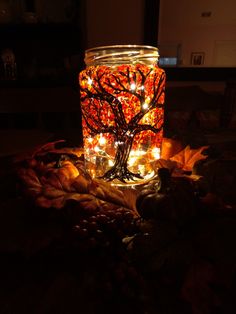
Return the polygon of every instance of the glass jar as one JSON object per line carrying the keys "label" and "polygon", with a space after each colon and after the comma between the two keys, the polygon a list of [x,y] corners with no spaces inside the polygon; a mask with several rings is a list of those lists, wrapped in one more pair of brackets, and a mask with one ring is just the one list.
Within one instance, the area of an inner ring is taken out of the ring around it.
{"label": "glass jar", "polygon": [[131,45],[115,45],[88,49],[85,53],[85,61],[86,67],[79,75],[80,94],[82,118],[84,150],[86,169],[92,177],[101,178],[107,181],[111,181],[113,185],[131,185],[142,184],[155,176],[155,170],[153,166],[155,160],[160,158],[160,152],[163,133],[164,111],[165,81],[165,72],[158,67],[159,52],[157,48],[149,46]]}

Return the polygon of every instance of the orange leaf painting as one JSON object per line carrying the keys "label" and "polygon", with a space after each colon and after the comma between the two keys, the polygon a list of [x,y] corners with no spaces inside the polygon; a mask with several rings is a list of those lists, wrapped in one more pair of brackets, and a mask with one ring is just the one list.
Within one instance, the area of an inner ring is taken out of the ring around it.
{"label": "orange leaf painting", "polygon": [[203,146],[199,148],[195,149],[191,149],[189,145],[182,150],[178,153],[169,159],[172,161],[178,162],[177,163],[178,167],[186,171],[192,171],[194,164],[199,160],[206,159],[207,157],[207,155],[203,155],[202,152],[210,146]]}

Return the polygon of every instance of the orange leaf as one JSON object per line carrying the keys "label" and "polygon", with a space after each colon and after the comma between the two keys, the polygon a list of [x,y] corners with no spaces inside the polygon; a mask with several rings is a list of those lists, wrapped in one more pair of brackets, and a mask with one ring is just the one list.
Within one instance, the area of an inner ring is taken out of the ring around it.
{"label": "orange leaf", "polygon": [[170,138],[166,138],[164,137],[162,141],[161,156],[162,159],[166,159],[167,160],[171,157],[180,152],[183,148],[183,146],[180,140]]}
{"label": "orange leaf", "polygon": [[199,148],[195,149],[191,149],[189,145],[177,154],[170,158],[171,161],[173,161],[177,162],[179,168],[180,168],[186,171],[192,171],[194,164],[199,160],[206,159],[207,157],[207,155],[203,155],[202,152],[210,146],[203,146]]}

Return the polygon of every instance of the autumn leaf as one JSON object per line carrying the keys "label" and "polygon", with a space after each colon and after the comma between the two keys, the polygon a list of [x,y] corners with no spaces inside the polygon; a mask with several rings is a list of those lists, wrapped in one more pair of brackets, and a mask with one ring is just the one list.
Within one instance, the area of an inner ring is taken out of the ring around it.
{"label": "autumn leaf", "polygon": [[178,153],[169,159],[172,161],[174,161],[177,163],[177,167],[182,169],[183,170],[188,171],[192,171],[194,164],[199,160],[206,159],[207,157],[207,155],[203,155],[202,152],[208,148],[210,146],[203,146],[199,148],[195,149],[190,148],[190,146],[188,145],[182,150]]}
{"label": "autumn leaf", "polygon": [[161,151],[161,159],[170,160],[168,159],[172,157],[175,155],[180,152],[183,148],[182,142],[181,141],[176,139],[168,138],[163,137]]}
{"label": "autumn leaf", "polygon": [[52,142],[51,144],[42,149],[40,149],[31,162],[25,163],[18,165],[17,173],[21,183],[22,191],[38,206],[44,208],[52,208],[61,209],[65,207],[68,201],[72,200],[78,203],[80,207],[85,209],[92,208],[96,211],[106,207],[113,209],[120,207],[128,208],[133,212],[134,216],[138,216],[135,206],[136,194],[134,193],[122,191],[114,187],[110,184],[101,180],[93,179],[85,172],[84,164],[82,162],[73,163],[73,160],[63,160],[60,163],[60,167],[55,167],[55,161],[45,164],[42,160],[37,158],[38,156],[50,154],[56,152],[64,152],[68,153],[68,159],[75,153],[80,154],[83,149],[65,148],[59,150],[55,150],[55,146]]}

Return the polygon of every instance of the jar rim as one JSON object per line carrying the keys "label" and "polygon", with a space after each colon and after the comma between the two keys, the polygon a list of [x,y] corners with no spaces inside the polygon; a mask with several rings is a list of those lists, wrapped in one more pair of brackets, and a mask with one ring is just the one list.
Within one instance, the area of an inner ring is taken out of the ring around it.
{"label": "jar rim", "polygon": [[84,62],[85,60],[86,65],[96,65],[97,63],[101,64],[112,64],[117,62],[119,63],[130,62],[134,63],[138,61],[137,60],[145,62],[149,59],[150,62],[153,62],[159,58],[159,51],[157,47],[146,45],[110,45],[106,46],[100,46],[92,48],[85,50],[85,57]]}
{"label": "jar rim", "polygon": [[86,49],[85,52],[86,53],[88,53],[94,51],[100,50],[121,49],[127,49],[131,48],[136,49],[142,49],[155,50],[159,55],[159,49],[157,47],[149,45],[145,45],[127,44],[123,44],[119,45],[110,45],[98,46],[91,48]]}

